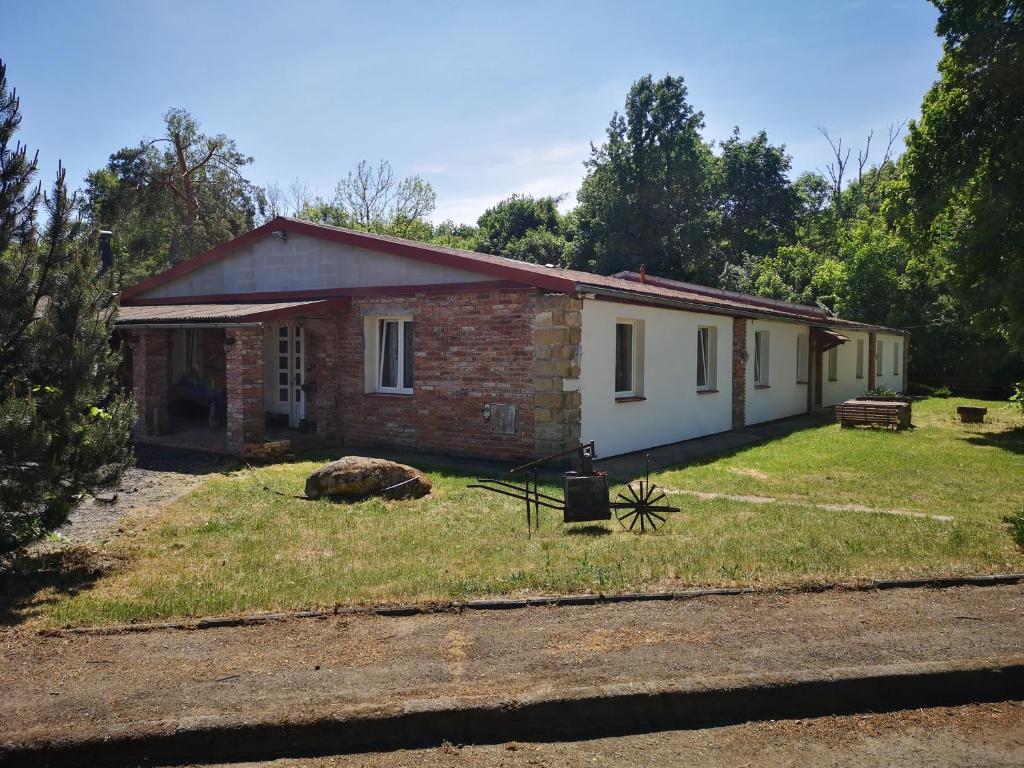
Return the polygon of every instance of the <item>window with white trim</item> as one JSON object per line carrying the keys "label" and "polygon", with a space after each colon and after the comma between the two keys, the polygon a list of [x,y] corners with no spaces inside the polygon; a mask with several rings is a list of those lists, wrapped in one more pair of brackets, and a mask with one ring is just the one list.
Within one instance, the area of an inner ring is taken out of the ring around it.
{"label": "window with white trim", "polygon": [[893,367],[892,372],[894,376],[899,375],[900,346],[899,343],[893,343]]}
{"label": "window with white trim", "polygon": [[643,321],[619,320],[615,326],[615,349],[614,394],[617,399],[636,398],[642,397],[643,361],[642,353],[643,347]]}
{"label": "window with white trim", "polygon": [[864,374],[865,344],[863,339],[858,339],[857,342],[856,353],[857,357],[856,362],[856,378],[860,379],[864,378]]}
{"label": "window with white trim", "polygon": [[415,344],[414,323],[411,318],[380,318],[377,322],[377,367],[376,390],[383,393],[408,394],[413,393],[413,380]]}
{"label": "window with white trim", "polygon": [[884,347],[884,343],[880,338],[876,342],[875,368],[876,376],[880,376],[884,375],[883,369],[884,361],[884,357],[883,353]]}
{"label": "window with white trim", "polygon": [[834,346],[828,350],[828,381],[838,381],[838,347]]}
{"label": "window with white trim", "polygon": [[698,327],[697,336],[697,367],[696,386],[698,391],[707,392],[716,390],[717,348],[717,327]]}
{"label": "window with white trim", "polygon": [[809,375],[809,335],[805,334],[801,334],[797,336],[797,361],[796,382],[799,384],[807,384]]}
{"label": "window with white trim", "polygon": [[765,387],[769,386],[769,331],[756,331],[754,335],[754,386]]}

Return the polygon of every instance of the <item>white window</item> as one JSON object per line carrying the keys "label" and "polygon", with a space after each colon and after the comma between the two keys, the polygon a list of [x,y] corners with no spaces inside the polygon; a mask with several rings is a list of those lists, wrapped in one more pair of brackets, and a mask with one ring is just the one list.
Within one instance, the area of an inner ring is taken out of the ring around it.
{"label": "white window", "polygon": [[796,381],[800,384],[804,384],[808,382],[809,370],[809,336],[805,334],[797,335],[797,362]]}
{"label": "white window", "polygon": [[875,368],[876,377],[883,375],[883,362],[884,358],[883,354],[884,342],[879,339],[876,343]]}
{"label": "white window", "polygon": [[697,375],[696,380],[697,390],[706,392],[716,390],[717,350],[717,329],[713,327],[699,327],[697,334]]}
{"label": "white window", "polygon": [[615,397],[619,399],[642,397],[643,357],[643,321],[620,320],[615,323]]}
{"label": "white window", "polygon": [[756,331],[754,335],[755,346],[754,353],[754,386],[765,387],[769,386],[769,331]]}
{"label": "white window", "polygon": [[894,376],[899,375],[900,344],[894,342],[893,347],[893,367],[892,372]]}
{"label": "white window", "polygon": [[828,381],[838,381],[838,347],[833,347],[828,350]]}
{"label": "white window", "polygon": [[857,357],[856,362],[856,378],[860,379],[864,378],[864,359],[865,345],[863,339],[858,339],[857,344],[856,353]]}
{"label": "white window", "polygon": [[414,323],[412,319],[404,318],[380,318],[377,324],[377,392],[411,394],[413,390],[414,347]]}

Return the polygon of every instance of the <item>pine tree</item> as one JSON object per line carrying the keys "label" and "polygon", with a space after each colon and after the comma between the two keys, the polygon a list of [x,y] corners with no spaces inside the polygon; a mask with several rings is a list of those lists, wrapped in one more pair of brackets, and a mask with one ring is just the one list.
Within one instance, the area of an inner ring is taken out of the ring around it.
{"label": "pine tree", "polygon": [[[39,156],[30,156],[23,145],[11,141],[20,124],[19,99],[7,86],[6,69],[0,61],[0,553],[11,551],[60,527],[83,495],[113,481],[131,460],[129,436],[135,415],[134,402],[117,388],[117,368],[121,358],[111,344],[115,308],[109,273],[100,277],[95,237],[87,233],[75,213],[76,200],[67,194],[64,170],[59,168],[52,192],[45,195],[34,181]],[[46,225],[37,223],[40,204],[45,209]]]}

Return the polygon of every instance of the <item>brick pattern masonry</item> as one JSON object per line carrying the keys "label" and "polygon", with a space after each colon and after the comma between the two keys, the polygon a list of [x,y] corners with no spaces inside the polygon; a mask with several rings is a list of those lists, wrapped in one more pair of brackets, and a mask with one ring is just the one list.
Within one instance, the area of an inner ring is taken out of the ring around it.
{"label": "brick pattern masonry", "polygon": [[263,338],[262,329],[255,327],[239,327],[226,330],[227,351],[226,359],[227,407],[227,445],[229,450],[238,451],[245,442],[257,442],[263,440],[265,432]]}
{"label": "brick pattern masonry", "polygon": [[[314,343],[315,389],[312,398],[320,435],[330,428],[324,413],[336,413],[336,429],[346,446],[373,445],[504,459],[520,459],[534,456],[534,371],[535,361],[534,326],[538,297],[533,289],[357,298],[336,320],[336,352],[332,353],[329,332],[319,327]],[[415,324],[414,391],[411,395],[374,393],[374,381],[366,382],[365,359],[376,355],[376,317],[412,317]],[[508,405],[517,407],[515,434],[501,434],[484,415],[487,405]]]}
{"label": "brick pattern masonry", "polygon": [[157,330],[143,330],[134,335],[132,358],[133,387],[139,410],[137,430],[145,434],[153,434],[158,431],[154,422],[154,409],[161,406],[166,414],[168,403],[168,394],[170,342],[169,332]]}
{"label": "brick pattern masonry", "polygon": [[738,429],[744,427],[745,423],[747,347],[747,320],[743,318],[733,318],[732,363],[732,429]]}

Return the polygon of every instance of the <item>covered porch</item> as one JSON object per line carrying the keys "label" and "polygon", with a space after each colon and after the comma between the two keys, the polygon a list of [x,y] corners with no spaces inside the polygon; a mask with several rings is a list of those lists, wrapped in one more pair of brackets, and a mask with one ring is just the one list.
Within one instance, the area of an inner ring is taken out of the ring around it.
{"label": "covered porch", "polygon": [[348,299],[245,304],[167,304],[119,307],[117,330],[128,353],[132,386],[140,410],[135,436],[140,441],[226,453],[238,453],[244,444],[287,438],[300,449],[338,441],[337,403],[326,386],[318,397],[314,371],[330,376],[330,360],[335,355],[338,314],[348,309]]}

